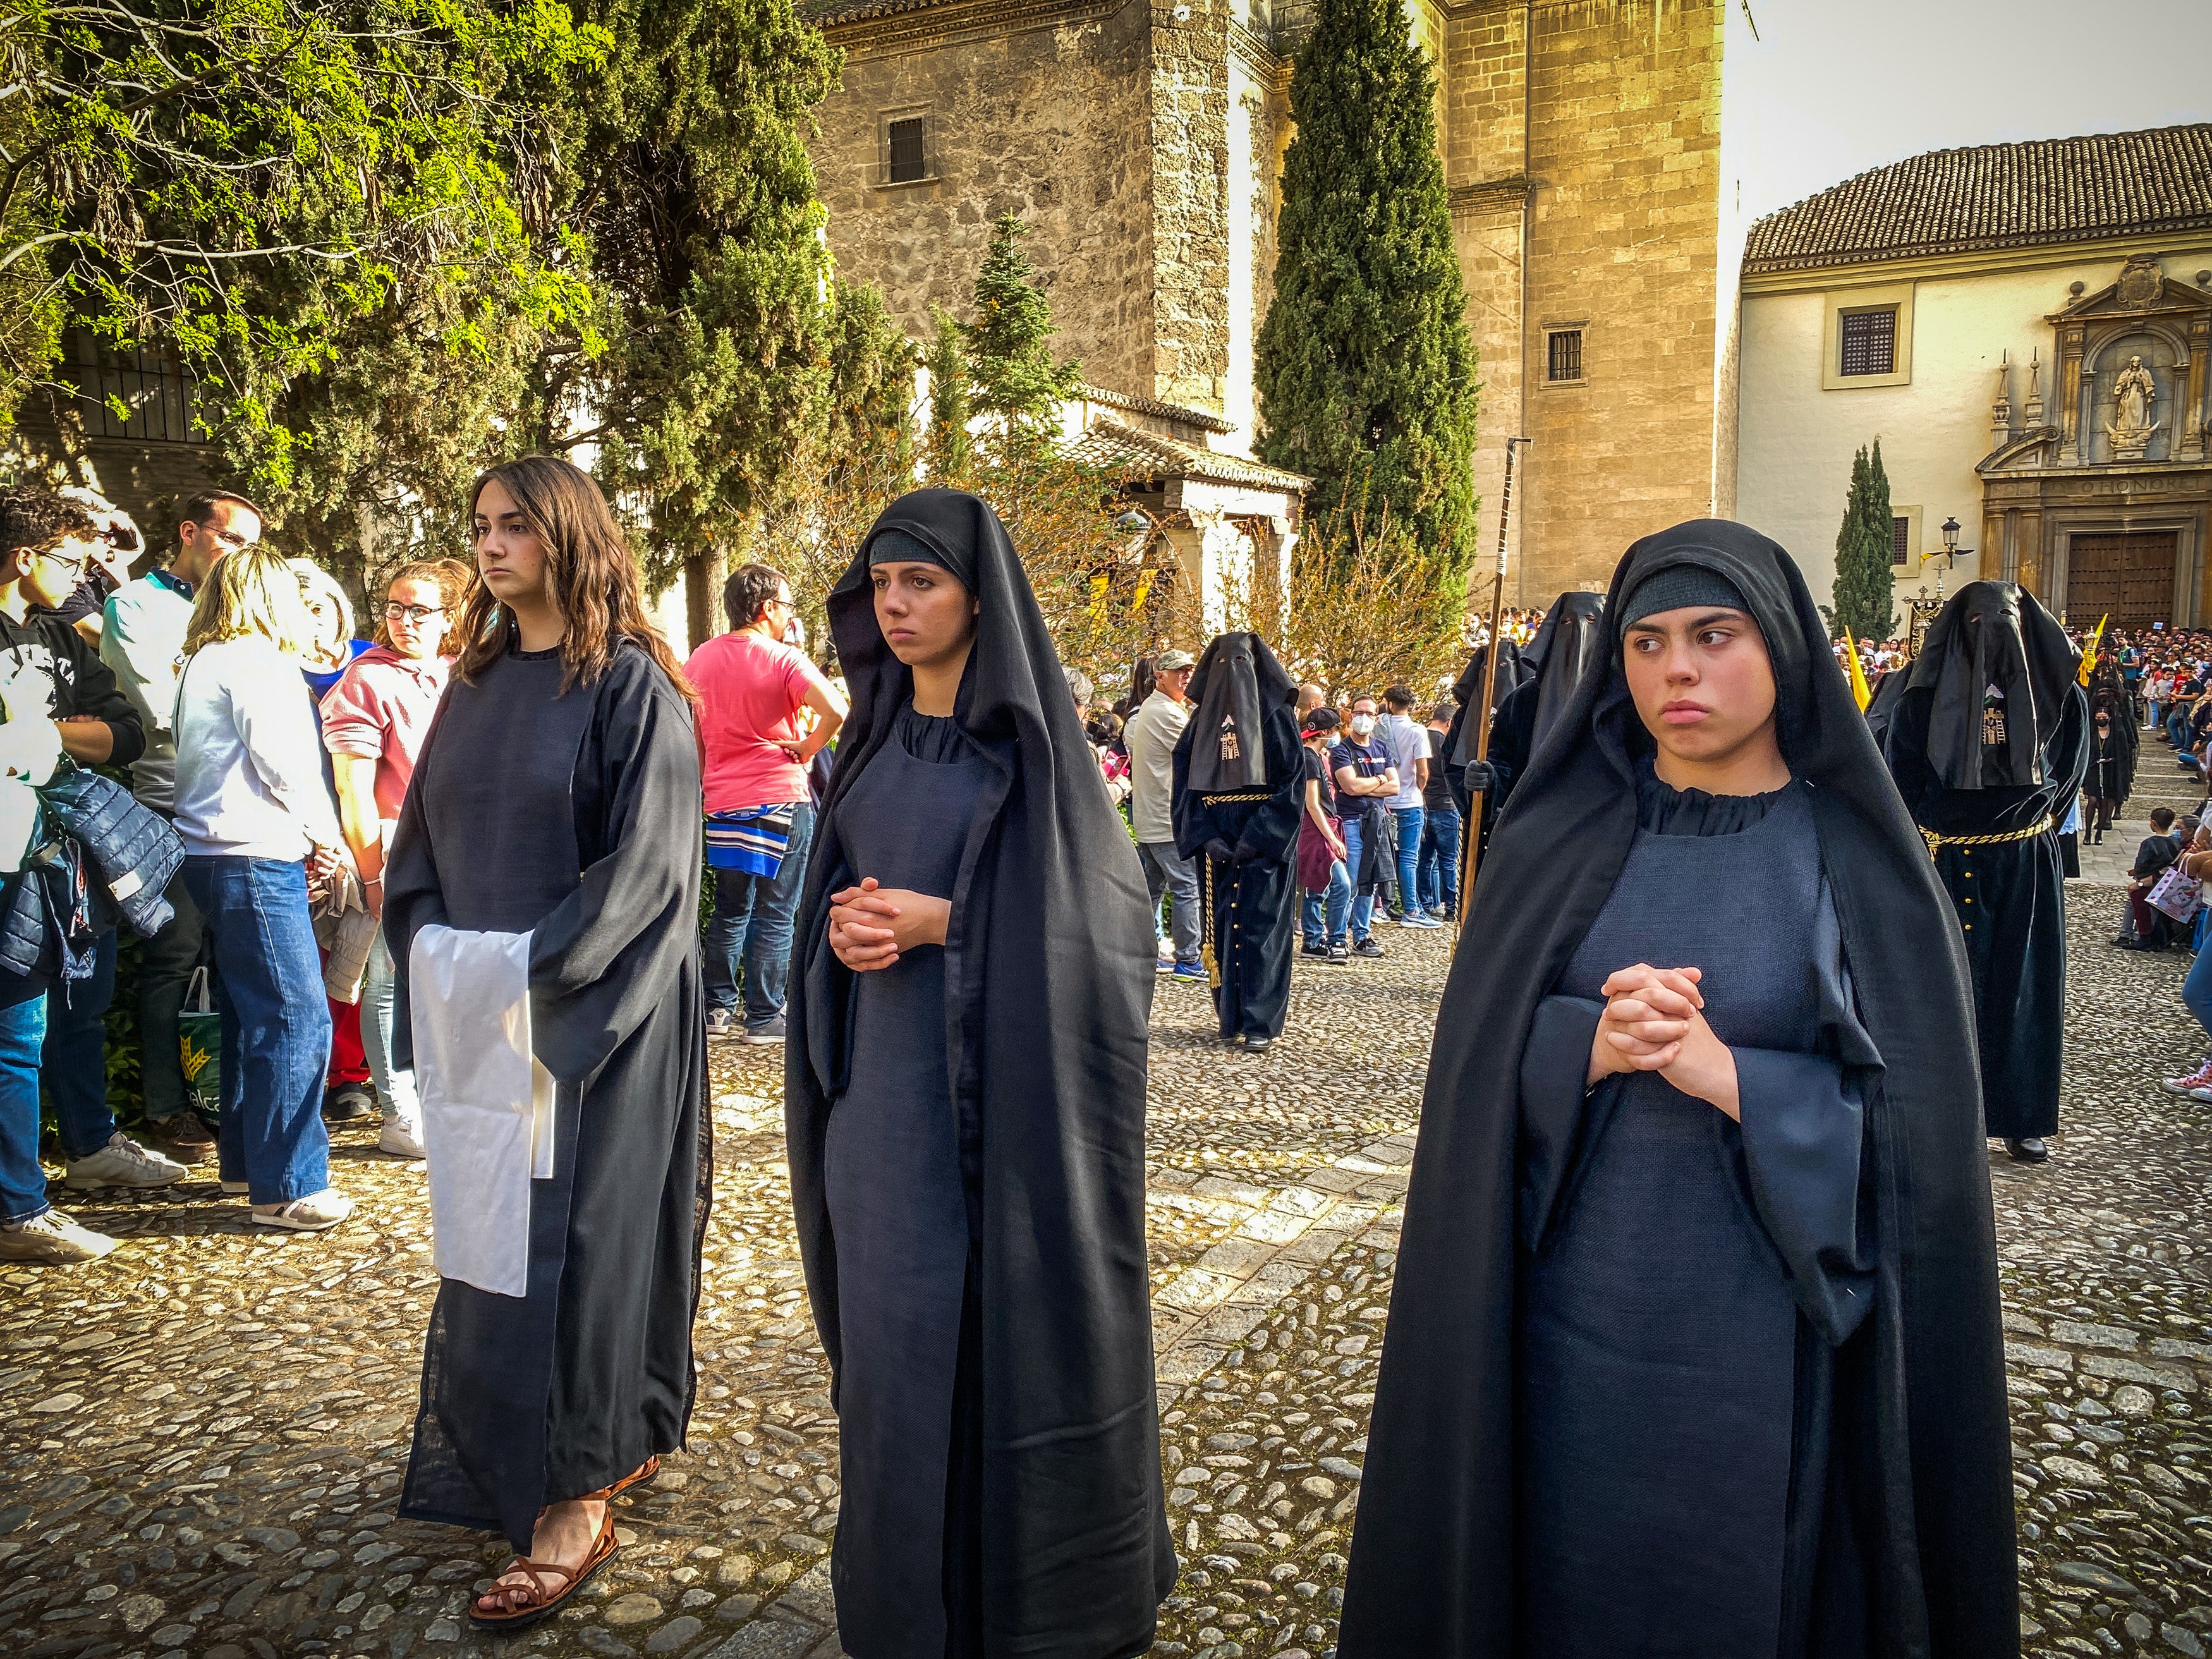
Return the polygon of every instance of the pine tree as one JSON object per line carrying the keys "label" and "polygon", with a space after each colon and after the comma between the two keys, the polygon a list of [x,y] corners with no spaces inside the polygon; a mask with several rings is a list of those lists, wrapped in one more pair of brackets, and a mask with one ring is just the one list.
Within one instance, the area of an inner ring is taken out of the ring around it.
{"label": "pine tree", "polygon": [[1058,435],[1060,404],[1073,392],[1080,376],[1079,363],[1054,363],[1045,343],[1055,331],[1048,299],[1034,282],[1034,267],[1020,244],[1029,229],[1015,215],[1003,214],[996,221],[974,291],[975,321],[960,328],[975,412],[994,418],[1010,447],[1028,447]]}
{"label": "pine tree", "polygon": [[963,356],[961,328],[957,320],[939,307],[931,307],[936,334],[925,360],[930,380],[930,408],[926,453],[932,476],[939,479],[963,473],[969,457],[970,391],[967,365]]}
{"label": "pine tree", "polygon": [[1838,635],[1846,628],[1855,638],[1880,641],[1890,638],[1895,629],[1893,579],[1893,528],[1887,480],[1881,466],[1878,439],[1870,453],[1863,446],[1855,456],[1845,509],[1836,546],[1836,574],[1832,590],[1833,605],[1827,611],[1831,629]]}
{"label": "pine tree", "polygon": [[1425,554],[1440,562],[1455,593],[1474,548],[1472,465],[1479,386],[1435,126],[1436,72],[1393,0],[1319,0],[1312,31],[1296,58],[1291,96],[1297,133],[1285,160],[1274,296],[1256,343],[1261,458],[1316,478],[1307,512],[1324,520],[1347,498],[1413,532]]}

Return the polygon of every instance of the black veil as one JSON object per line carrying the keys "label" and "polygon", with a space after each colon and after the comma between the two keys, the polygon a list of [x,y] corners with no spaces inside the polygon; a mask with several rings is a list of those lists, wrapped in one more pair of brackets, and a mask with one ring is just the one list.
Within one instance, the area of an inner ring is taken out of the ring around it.
{"label": "black veil", "polygon": [[[1933,689],[1925,744],[1929,764],[1945,788],[2035,787],[2045,783],[2044,751],[2058,729],[2075,684],[2078,657],[2060,624],[2033,595],[2012,582],[1978,580],[1960,589],[1927,630],[1911,670],[1908,690]],[[1993,689],[2002,701],[2007,741],[1997,747],[1984,743],[1984,704]]]}
{"label": "black veil", "polygon": [[1195,708],[1186,732],[1189,756],[1187,787],[1204,794],[1264,787],[1281,781],[1268,775],[1264,726],[1268,710],[1294,702],[1297,687],[1258,634],[1241,632],[1220,635],[1209,643],[1197,663],[1187,695]]}
{"label": "black veil", "polygon": [[[1828,1504],[1856,1574],[1819,1574],[1814,1629],[1872,1626],[1860,1650],[1973,1658],[2018,1653],[2013,1494],[1991,1206],[1971,998],[1961,938],[1919,836],[1867,731],[1799,570],[1784,549],[1742,525],[1701,520],[1638,542],[1616,568],[1606,609],[1657,570],[1687,564],[1723,574],[1742,595],[1765,638],[1778,684],[1779,742],[1795,775],[1806,781],[1861,1018],[1880,1054],[1858,1077],[1867,1103],[1877,1307],[1835,1354]],[[1514,1227],[1519,1069],[1533,1015],[1611,892],[1637,828],[1636,756],[1647,747],[1611,641],[1588,665],[1551,739],[1538,749],[1494,830],[1438,1016],[1361,1493],[1339,1652],[1346,1659],[1484,1659],[1515,1651],[1514,1356],[1517,1255]]]}

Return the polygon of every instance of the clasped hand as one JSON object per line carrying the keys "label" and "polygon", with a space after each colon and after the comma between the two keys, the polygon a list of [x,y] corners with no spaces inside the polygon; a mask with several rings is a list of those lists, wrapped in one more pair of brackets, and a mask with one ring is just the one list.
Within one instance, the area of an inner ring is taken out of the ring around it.
{"label": "clasped hand", "polygon": [[1733,1053],[1716,1035],[1704,1017],[1699,968],[1660,969],[1642,963],[1614,972],[1601,988],[1607,1004],[1594,1036],[1586,1085],[1594,1085],[1609,1074],[1656,1071],[1683,1093],[1704,1099],[1732,1119],[1740,1119],[1737,1073]]}
{"label": "clasped hand", "polygon": [[854,971],[880,969],[895,964],[902,952],[926,945],[944,945],[950,916],[950,901],[907,890],[881,888],[872,877],[832,895],[828,939],[839,961]]}

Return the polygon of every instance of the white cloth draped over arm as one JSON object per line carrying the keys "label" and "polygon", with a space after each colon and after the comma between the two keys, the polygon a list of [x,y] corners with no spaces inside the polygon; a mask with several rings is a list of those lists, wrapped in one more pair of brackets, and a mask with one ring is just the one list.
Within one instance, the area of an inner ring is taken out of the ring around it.
{"label": "white cloth draped over arm", "polygon": [[529,968],[532,933],[467,932],[433,924],[417,930],[409,955],[414,1069],[422,1109],[434,1230],[434,1262],[441,1274],[495,1294],[522,1297],[527,1291],[532,1181],[553,1175],[554,1079],[532,1056]]}

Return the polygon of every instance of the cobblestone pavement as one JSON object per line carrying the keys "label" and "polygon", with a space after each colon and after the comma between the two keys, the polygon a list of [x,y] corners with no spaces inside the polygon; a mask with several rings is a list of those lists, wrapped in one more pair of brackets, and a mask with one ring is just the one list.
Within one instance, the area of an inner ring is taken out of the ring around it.
{"label": "cobblestone pavement", "polygon": [[[393,1518],[433,1277],[420,1170],[377,1157],[368,1133],[341,1131],[337,1180],[362,1201],[357,1219],[323,1237],[257,1237],[209,1180],[146,1198],[102,1193],[70,1208],[128,1240],[108,1261],[70,1271],[1,1269],[0,1651],[27,1659],[255,1659],[665,1654],[695,1659],[839,1659],[823,1560],[836,1510],[835,1425],[802,1291],[786,1200],[775,1053],[716,1050],[717,1191],[698,1342],[702,1382],[691,1449],[623,1505],[623,1553],[562,1618],[505,1643],[477,1638],[461,1616],[466,1596],[506,1556],[496,1540]],[[1158,1655],[1326,1659],[1333,1638],[1428,1034],[1450,935],[1380,929],[1390,957],[1339,969],[1300,963],[1287,1037],[1264,1058],[1225,1050],[1206,1034],[1201,992],[1163,983],[1156,1020],[1151,1208],[1164,1455],[1184,1576],[1163,1616]],[[2075,984],[2066,1125],[2049,1166],[1993,1165],[2003,1249],[2029,1652],[2199,1656],[2212,1649],[2212,1111],[2157,1088],[2203,1056],[2177,994],[2185,958],[2115,951],[2116,888],[2071,885]]]}

